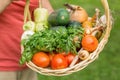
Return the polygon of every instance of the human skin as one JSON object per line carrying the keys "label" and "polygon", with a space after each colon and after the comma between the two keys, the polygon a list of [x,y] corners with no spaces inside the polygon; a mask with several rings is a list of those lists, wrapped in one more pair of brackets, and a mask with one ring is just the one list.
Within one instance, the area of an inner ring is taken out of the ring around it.
{"label": "human skin", "polygon": [[0,0],[0,13],[2,13],[7,6],[13,1],[11,0]]}

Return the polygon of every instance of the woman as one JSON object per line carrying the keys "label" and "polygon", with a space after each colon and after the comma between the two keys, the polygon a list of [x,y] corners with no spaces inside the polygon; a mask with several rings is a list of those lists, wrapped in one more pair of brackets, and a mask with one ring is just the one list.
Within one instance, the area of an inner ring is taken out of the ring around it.
{"label": "woman", "polygon": [[[19,60],[21,55],[20,44],[20,39],[23,32],[22,28],[24,16],[24,9],[26,0],[3,0],[1,1],[0,2],[0,80],[37,80],[37,78],[36,73],[26,67],[26,65],[20,66],[19,64]],[[31,14],[33,13],[34,9],[38,7],[38,0],[30,0],[30,10]],[[53,10],[49,2],[49,0],[43,0],[42,3],[42,7],[46,8],[51,13]]]}

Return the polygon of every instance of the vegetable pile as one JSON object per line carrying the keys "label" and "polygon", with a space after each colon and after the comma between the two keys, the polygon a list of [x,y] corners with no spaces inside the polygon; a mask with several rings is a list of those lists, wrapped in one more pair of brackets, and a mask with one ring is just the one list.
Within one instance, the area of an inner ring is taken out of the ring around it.
{"label": "vegetable pile", "polygon": [[24,34],[23,32],[21,39],[21,44],[23,49],[22,54],[20,61],[20,64],[24,64],[26,62],[32,61],[36,66],[45,68],[49,67],[52,69],[61,69],[65,68],[70,67],[88,58],[91,52],[92,53],[98,47],[99,41],[102,36],[104,32],[105,26],[107,24],[103,24],[101,18],[99,18],[99,11],[100,10],[96,9],[96,12],[93,17],[89,17],[88,13],[81,7],[76,5],[66,4],[65,3],[66,9],[62,8],[56,10],[50,14],[49,15],[47,9],[41,7],[34,10],[34,20],[35,21],[29,20],[23,25]]}

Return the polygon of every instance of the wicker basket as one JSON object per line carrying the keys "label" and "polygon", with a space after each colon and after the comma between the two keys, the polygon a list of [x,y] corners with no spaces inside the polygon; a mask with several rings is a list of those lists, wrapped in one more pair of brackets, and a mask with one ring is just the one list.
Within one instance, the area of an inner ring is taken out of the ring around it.
{"label": "wicker basket", "polygon": [[107,27],[105,33],[105,34],[102,39],[99,43],[99,44],[96,50],[90,54],[89,58],[85,59],[87,60],[82,61],[71,67],[65,68],[66,69],[53,70],[49,68],[44,68],[38,67],[30,61],[26,63],[28,67],[34,71],[44,75],[49,75],[58,76],[62,76],[70,74],[74,72],[80,71],[80,70],[84,69],[87,65],[91,63],[97,58],[98,58],[99,54],[103,49],[108,40],[112,26],[111,25],[111,20],[109,7],[108,2],[107,0],[101,0],[102,3],[105,11],[105,13],[107,20],[106,18],[107,22],[106,20],[107,24]]}

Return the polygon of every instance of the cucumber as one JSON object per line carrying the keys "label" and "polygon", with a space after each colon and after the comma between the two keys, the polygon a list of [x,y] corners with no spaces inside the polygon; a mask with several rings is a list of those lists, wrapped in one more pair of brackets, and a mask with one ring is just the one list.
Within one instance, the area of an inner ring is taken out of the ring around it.
{"label": "cucumber", "polygon": [[53,26],[59,26],[57,25],[62,26],[63,26],[68,24],[70,20],[70,16],[69,12],[65,9],[62,8],[57,10],[56,11],[51,13],[48,18],[49,25],[50,24]]}

